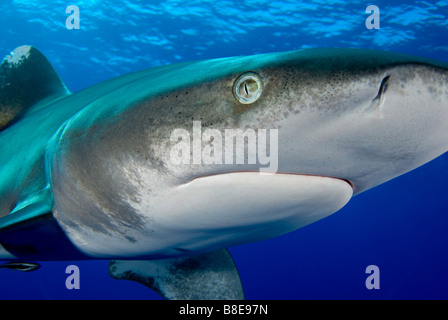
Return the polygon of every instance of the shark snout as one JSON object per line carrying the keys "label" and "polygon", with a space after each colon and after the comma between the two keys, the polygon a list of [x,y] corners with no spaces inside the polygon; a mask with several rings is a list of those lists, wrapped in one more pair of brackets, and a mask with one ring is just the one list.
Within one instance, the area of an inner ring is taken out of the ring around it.
{"label": "shark snout", "polygon": [[414,169],[448,151],[448,142],[446,138],[448,130],[448,69],[419,63],[411,63],[392,68],[383,72],[376,96],[370,103],[369,111],[359,118],[359,124],[353,124],[355,129],[343,137],[350,140],[350,160],[352,168],[347,177],[354,186],[355,194],[362,192]]}

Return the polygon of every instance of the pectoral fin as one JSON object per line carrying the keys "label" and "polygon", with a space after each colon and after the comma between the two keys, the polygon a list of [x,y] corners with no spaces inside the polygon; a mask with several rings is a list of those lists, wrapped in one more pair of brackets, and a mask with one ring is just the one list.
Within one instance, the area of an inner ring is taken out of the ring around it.
{"label": "pectoral fin", "polygon": [[167,300],[224,300],[244,299],[244,295],[242,286],[238,272],[231,256],[227,249],[217,251],[203,254],[195,256],[160,260],[112,260],[109,265],[109,273],[113,278],[137,281],[154,290]]}

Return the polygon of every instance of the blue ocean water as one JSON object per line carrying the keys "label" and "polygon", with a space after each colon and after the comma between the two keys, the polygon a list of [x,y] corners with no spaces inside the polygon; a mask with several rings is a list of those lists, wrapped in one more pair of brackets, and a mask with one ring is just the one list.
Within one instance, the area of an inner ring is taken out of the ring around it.
{"label": "blue ocean water", "polygon": [[[278,1],[266,0],[244,1],[187,1],[89,0],[69,2],[62,1],[3,0],[0,4],[0,56],[4,56],[17,46],[27,44],[35,46],[46,55],[72,92],[125,73],[166,64],[192,60],[320,47],[350,47],[387,50],[423,56],[448,62],[448,1],[376,1],[371,3],[338,0]],[[297,231],[271,240],[230,248],[241,275],[247,299],[448,299],[448,257],[445,250],[448,245],[448,199],[447,195],[448,155],[444,155],[420,168],[355,197],[340,212]],[[71,262],[44,262],[38,271],[27,273],[0,270],[0,299],[161,299],[158,295],[136,282],[112,280],[107,273],[107,261],[75,261]],[[81,271],[81,286],[79,290],[67,290],[65,286],[65,267],[75,263]],[[367,265],[377,265],[380,270],[380,290],[368,290],[365,285]],[[73,4],[80,8],[80,30],[67,30],[65,23],[67,18],[66,7]],[[380,10],[380,29],[366,29],[366,6],[376,4]]]}

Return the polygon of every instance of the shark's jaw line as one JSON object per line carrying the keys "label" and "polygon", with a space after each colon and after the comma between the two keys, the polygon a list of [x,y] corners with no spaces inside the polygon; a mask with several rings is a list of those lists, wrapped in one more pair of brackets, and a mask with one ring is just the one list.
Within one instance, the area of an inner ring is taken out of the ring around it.
{"label": "shark's jaw line", "polygon": [[[152,220],[139,230],[123,227],[112,235],[85,229],[81,232],[78,226],[62,224],[74,241],[88,256],[119,257],[169,258],[187,254],[198,253],[220,248],[224,245],[230,246],[262,240],[281,235],[307,225],[323,218],[341,209],[352,197],[353,191],[350,184],[343,180],[318,176],[294,174],[261,174],[257,172],[231,172],[201,176],[169,188],[163,194],[157,195],[149,195],[138,203],[133,203],[134,208],[142,217],[150,211]],[[76,237],[81,234],[86,238],[90,238],[88,246],[84,246],[83,242]],[[134,238],[132,244],[122,236]]]}
{"label": "shark's jaw line", "polygon": [[248,170],[250,171],[231,171],[223,173],[222,172],[218,173],[212,173],[205,175],[198,176],[190,179],[181,185],[186,185],[191,182],[195,180],[200,179],[207,177],[214,176],[219,176],[228,174],[247,173],[257,173],[261,175],[283,175],[302,176],[317,177],[335,179],[343,181],[350,185],[350,186],[353,190],[355,189],[353,183],[349,180],[344,178],[332,177],[328,176],[311,174],[307,174],[288,172],[263,173],[261,173],[257,171],[252,171]]}

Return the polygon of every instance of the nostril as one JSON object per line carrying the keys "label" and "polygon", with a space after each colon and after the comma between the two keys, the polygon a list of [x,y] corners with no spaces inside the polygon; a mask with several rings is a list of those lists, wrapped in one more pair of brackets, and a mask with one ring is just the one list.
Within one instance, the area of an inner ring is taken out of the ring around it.
{"label": "nostril", "polygon": [[386,92],[388,88],[388,84],[390,77],[390,75],[386,75],[388,76],[384,77],[380,85],[377,95],[372,101],[371,105],[374,105],[377,110],[379,111],[379,115],[382,116],[382,113],[381,108],[385,100],[385,92]]}
{"label": "nostril", "polygon": [[390,78],[390,75],[387,75],[382,81],[377,95],[374,100],[377,100],[378,98],[380,105],[381,105],[384,99],[384,95],[388,87],[388,82]]}
{"label": "nostril", "polygon": [[384,77],[381,83],[377,94],[374,99],[373,99],[369,105],[369,109],[372,110],[376,110],[376,113],[377,111],[379,117],[382,117],[383,115],[382,107],[385,101],[385,93],[387,90],[389,85],[390,75],[386,75],[388,76]]}

